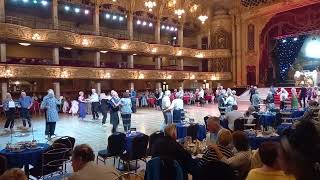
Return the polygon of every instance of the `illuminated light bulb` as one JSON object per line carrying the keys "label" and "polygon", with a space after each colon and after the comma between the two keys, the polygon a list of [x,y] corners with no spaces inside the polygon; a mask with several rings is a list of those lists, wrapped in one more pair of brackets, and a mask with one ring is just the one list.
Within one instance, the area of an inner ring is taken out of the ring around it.
{"label": "illuminated light bulb", "polygon": [[179,29],[175,28],[174,31],[177,31]]}
{"label": "illuminated light bulb", "polygon": [[140,25],[141,23],[141,21],[139,20],[137,20],[137,24]]}
{"label": "illuminated light bulb", "polygon": [[37,0],[33,0],[33,3],[36,4],[38,3]]}
{"label": "illuminated light bulb", "polygon": [[149,27],[152,27],[154,25],[151,23],[149,23]]}
{"label": "illuminated light bulb", "polygon": [[112,19],[115,20],[117,19],[117,16],[115,15],[113,15]]}
{"label": "illuminated light bulb", "polygon": [[124,19],[121,15],[119,18],[119,21],[123,21]]}
{"label": "illuminated light bulb", "polygon": [[28,43],[17,43],[23,46],[30,46],[32,44]]}
{"label": "illuminated light bulb", "polygon": [[143,21],[142,25],[145,26],[146,26],[147,22]]}
{"label": "illuminated light bulb", "polygon": [[105,17],[108,19],[110,19],[110,14],[106,14]]}
{"label": "illuminated light bulb", "polygon": [[161,29],[165,29],[166,28],[164,24],[163,26],[162,24]]}
{"label": "illuminated light bulb", "polygon": [[43,0],[41,2],[41,3],[44,7],[45,6],[49,3],[47,1]]}
{"label": "illuminated light bulb", "polygon": [[74,9],[75,13],[79,13],[80,11],[80,9],[78,8],[76,8]]}
{"label": "illuminated light bulb", "polygon": [[106,54],[105,53],[109,52],[107,51],[105,51],[103,50],[99,52]]}
{"label": "illuminated light bulb", "polygon": [[28,3],[29,0],[21,0],[25,3]]}
{"label": "illuminated light bulb", "polygon": [[166,30],[170,30],[170,27],[168,26],[167,25]]}
{"label": "illuminated light bulb", "polygon": [[170,31],[174,31],[174,27],[172,27],[171,26]]}
{"label": "illuminated light bulb", "polygon": [[73,48],[69,47],[62,47],[67,50],[71,50]]}
{"label": "illuminated light bulb", "polygon": [[70,8],[69,6],[65,6],[64,8],[67,12],[68,10],[69,12]]}
{"label": "illuminated light bulb", "polygon": [[86,9],[84,12],[87,16],[89,14],[89,10]]}

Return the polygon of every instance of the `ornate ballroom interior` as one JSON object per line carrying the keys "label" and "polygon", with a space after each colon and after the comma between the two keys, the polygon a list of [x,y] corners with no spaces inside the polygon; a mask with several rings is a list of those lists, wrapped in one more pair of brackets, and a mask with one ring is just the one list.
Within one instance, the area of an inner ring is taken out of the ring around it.
{"label": "ornate ballroom interior", "polygon": [[43,0],[0,0],[0,24],[1,56],[0,73],[2,98],[7,91],[14,92],[24,88],[31,92],[43,93],[49,88],[53,88],[58,96],[63,92],[72,92],[76,89],[88,91],[92,88],[109,90],[113,89],[124,90],[134,86],[136,90],[154,89],[158,87],[165,87],[171,89],[182,87],[189,89],[201,86],[213,88],[220,84],[229,87],[244,87],[248,85],[263,85],[267,84],[268,68],[270,63],[269,42],[272,37],[293,33],[291,28],[284,29],[280,27],[277,33],[273,27],[278,25],[274,22],[283,21],[295,25],[300,22],[290,22],[293,18],[287,18],[294,15],[293,9],[302,8],[317,2],[310,0],[214,0],[209,1],[199,0],[157,0],[153,1],[135,0]]}

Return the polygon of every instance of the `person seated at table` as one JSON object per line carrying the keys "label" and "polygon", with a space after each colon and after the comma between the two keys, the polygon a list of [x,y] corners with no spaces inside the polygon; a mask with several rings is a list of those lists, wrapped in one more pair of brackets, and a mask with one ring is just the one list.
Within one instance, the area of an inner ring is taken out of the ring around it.
{"label": "person seated at table", "polygon": [[[222,129],[217,139],[217,143],[218,147],[222,153],[225,157],[229,158],[233,156],[231,143],[232,141],[232,135],[230,131],[226,129]],[[211,161],[215,161],[219,160],[217,156],[216,151],[209,146],[208,147],[205,151],[203,156],[199,160],[198,166],[201,168],[203,165]],[[210,142],[209,144],[211,144]]]}
{"label": "person seated at table", "polygon": [[216,151],[218,158],[219,159],[223,162],[229,165],[233,168],[239,172],[239,177],[245,177],[250,167],[250,161],[252,153],[251,152],[247,135],[244,132],[240,131],[236,131],[232,133],[233,145],[237,151],[233,156],[229,158],[223,155],[223,154],[219,148],[216,144],[211,144],[210,147],[212,148]]}
{"label": "person seated at table", "polygon": [[223,128],[220,124],[220,119],[218,117],[212,116],[207,119],[207,127],[208,131],[207,140],[208,140],[213,143],[217,143],[219,135],[221,134],[222,130],[225,130],[225,128]]}
{"label": "person seated at table", "polygon": [[232,111],[231,111],[227,113],[226,114],[225,118],[228,122],[228,126],[230,130],[234,131],[234,124],[235,120],[240,119],[238,118],[242,118],[244,117],[242,113],[239,111],[238,110],[238,106],[236,105],[232,105]]}
{"label": "person seated at table", "polygon": [[0,180],[26,180],[28,179],[25,174],[24,171],[23,171],[20,169],[16,168],[12,168],[12,169],[5,171],[3,175],[0,176]]}
{"label": "person seated at table", "polygon": [[262,168],[251,169],[246,179],[247,180],[270,180],[268,179],[277,180],[292,180],[296,179],[292,176],[285,174],[280,168],[278,161],[278,157],[279,143],[275,142],[264,142],[260,145],[258,153],[263,164]]}
{"label": "person seated at table", "polygon": [[164,112],[173,110],[173,123],[180,123],[182,119],[182,115],[184,110],[184,103],[182,99],[184,97],[177,97],[177,98],[173,100],[169,108],[167,108]]}
{"label": "person seated at table", "polygon": [[85,144],[82,144],[75,147],[72,154],[72,165],[74,172],[68,179],[69,180],[99,180],[112,179],[116,179],[119,175],[119,174],[115,168],[110,166],[102,166],[98,165],[94,162],[95,156],[92,149],[89,145]]}
{"label": "person seated at table", "polygon": [[248,109],[244,114],[244,116],[247,120],[247,122],[245,123],[249,124],[253,124],[255,119],[255,116],[258,114],[255,112],[255,108],[253,106],[249,106]]}
{"label": "person seated at table", "polygon": [[152,147],[151,152],[151,154],[152,158],[157,157],[165,157],[169,158],[173,160],[177,160],[181,167],[182,167],[184,174],[184,179],[187,179],[187,173],[191,171],[190,170],[192,159],[191,155],[184,149],[182,145],[181,145],[176,141],[177,137],[177,133],[176,126],[175,124],[168,124],[164,129],[164,134],[165,136],[158,138],[157,139]]}
{"label": "person seated at table", "polygon": [[292,174],[296,180],[320,180],[320,170],[319,166],[320,162],[320,158],[319,154],[320,150],[320,125],[318,122],[308,119],[302,119],[296,126],[294,129],[288,129],[284,134],[281,139],[280,143],[279,158],[279,162],[281,169],[285,171],[288,174]]}
{"label": "person seated at table", "polygon": [[274,96],[272,92],[270,91],[269,91],[267,96],[266,99],[266,110],[269,111],[275,109],[274,98]]}

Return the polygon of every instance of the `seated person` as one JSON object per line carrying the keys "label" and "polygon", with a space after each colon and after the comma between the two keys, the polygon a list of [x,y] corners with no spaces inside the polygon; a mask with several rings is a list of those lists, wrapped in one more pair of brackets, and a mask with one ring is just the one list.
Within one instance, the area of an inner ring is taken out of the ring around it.
{"label": "seated person", "polygon": [[245,112],[244,117],[248,118],[247,119],[247,123],[250,124],[254,124],[254,120],[255,120],[254,114],[256,113],[255,110],[254,106],[249,106],[247,111]]}
{"label": "seated person", "polygon": [[169,124],[164,128],[164,132],[165,136],[157,139],[152,147],[151,152],[151,154],[152,158],[157,157],[167,157],[174,160],[177,160],[183,170],[185,178],[186,178],[187,174],[187,172],[190,172],[190,164],[192,160],[192,158],[190,154],[177,142],[176,141],[177,136],[176,131],[177,133],[175,124]]}
{"label": "seated person", "polygon": [[69,180],[99,180],[112,179],[116,179],[119,175],[119,173],[113,167],[109,166],[100,166],[98,165],[94,162],[95,156],[92,149],[89,145],[83,144],[75,147],[73,151],[72,158],[72,165],[74,172],[68,179]]}
{"label": "seated person", "polygon": [[241,177],[245,177],[250,167],[251,151],[249,145],[249,141],[247,136],[244,132],[240,131],[236,131],[232,133],[233,145],[237,151],[233,156],[229,158],[223,155],[223,154],[216,144],[211,144],[210,146],[215,149],[216,152],[219,159],[229,165],[233,168],[239,171],[239,176]]}
{"label": "seated person", "polygon": [[22,170],[17,168],[13,168],[13,169],[8,170],[4,172],[4,174],[0,176],[0,180],[26,180],[28,179],[25,174],[23,170],[22,172]]}
{"label": "seated person", "polygon": [[281,170],[277,160],[278,160],[279,143],[275,142],[265,142],[260,145],[259,150],[259,155],[263,165],[261,168],[252,169],[249,173],[246,179],[247,180],[258,180],[256,179],[263,180],[270,180],[268,179],[277,180],[292,180],[296,179],[292,176],[286,174]]}
{"label": "seated person", "polygon": [[219,136],[223,129],[224,131],[225,127],[224,129],[220,124],[220,119],[218,117],[212,116],[214,117],[209,117],[207,120],[207,127],[208,131],[207,140],[209,140],[213,143],[217,143],[218,136]]}
{"label": "seated person", "polygon": [[[229,158],[233,156],[231,145],[232,139],[232,135],[230,131],[226,129],[222,129],[221,132],[218,137],[217,142],[219,150],[220,150],[225,157]],[[198,165],[201,167],[206,163],[211,161],[215,161],[219,160],[217,156],[216,151],[208,146],[208,147],[205,151],[203,157],[199,159],[199,161]]]}
{"label": "seated person", "polygon": [[235,120],[240,119],[238,118],[242,118],[244,117],[243,114],[239,111],[238,110],[238,106],[236,105],[232,105],[232,111],[231,111],[227,113],[225,118],[228,122],[228,126],[230,130],[234,131],[234,124]]}

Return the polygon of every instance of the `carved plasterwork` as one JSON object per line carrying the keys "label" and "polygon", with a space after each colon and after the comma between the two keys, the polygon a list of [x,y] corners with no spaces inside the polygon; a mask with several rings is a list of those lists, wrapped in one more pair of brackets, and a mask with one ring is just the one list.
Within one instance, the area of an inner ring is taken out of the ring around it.
{"label": "carved plasterwork", "polygon": [[[18,25],[11,24],[5,23],[0,23],[0,39],[7,39],[23,41],[27,41],[33,43],[41,43],[52,44],[62,46],[67,46],[81,48],[86,48],[102,50],[108,50],[124,52],[142,53],[146,54],[155,55],[180,56],[185,57],[210,58],[226,58],[231,57],[231,51],[227,49],[207,50],[200,50],[187,48],[175,47],[167,45],[155,44],[150,44],[143,42],[137,41],[123,40],[119,40],[107,37],[98,36],[90,35],[81,35],[69,32],[58,30],[38,29],[34,29]],[[35,34],[37,38],[35,40]]]}
{"label": "carved plasterwork", "polygon": [[[97,68],[72,67],[60,66],[51,66],[39,65],[35,66],[31,65],[22,65],[10,64],[6,65],[2,64],[0,67],[0,78],[45,78],[56,79],[91,79],[95,80],[112,79],[125,79],[130,80],[139,79],[162,80],[168,79],[185,80],[189,79],[202,80],[232,80],[231,72],[204,72],[170,71],[165,71],[159,70],[159,71],[131,69],[119,69]],[[9,71],[11,75],[9,76],[4,72],[7,72]]]}

